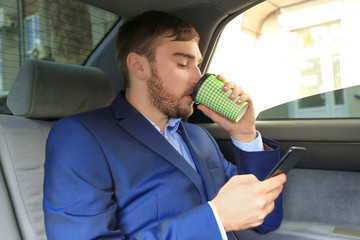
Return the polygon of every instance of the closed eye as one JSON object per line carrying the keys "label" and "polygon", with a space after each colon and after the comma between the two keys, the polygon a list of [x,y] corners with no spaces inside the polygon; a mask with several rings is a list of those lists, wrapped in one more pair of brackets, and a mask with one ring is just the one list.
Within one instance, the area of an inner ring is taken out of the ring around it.
{"label": "closed eye", "polygon": [[189,67],[185,64],[178,63],[177,65],[181,68],[186,68]]}

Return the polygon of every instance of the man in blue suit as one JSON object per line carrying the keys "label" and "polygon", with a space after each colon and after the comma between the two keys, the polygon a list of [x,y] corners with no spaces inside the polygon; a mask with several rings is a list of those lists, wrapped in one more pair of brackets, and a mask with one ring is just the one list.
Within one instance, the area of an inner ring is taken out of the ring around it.
{"label": "man in blue suit", "polygon": [[234,239],[230,231],[254,228],[263,233],[278,228],[282,219],[282,200],[279,196],[286,178],[284,174],[260,182],[279,159],[278,143],[262,137],[255,129],[255,114],[252,100],[243,90],[231,82],[225,84],[223,91],[232,90],[231,100],[239,96],[238,104],[249,101],[249,107],[243,118],[236,124],[203,106],[197,107],[232,136],[237,167],[225,160],[215,141],[206,130],[195,125],[180,121],[193,113],[192,92],[201,75],[198,65],[202,59],[198,46],[199,36],[193,27],[180,19],[165,13],[151,11],[138,16],[123,25],[118,34],[117,57],[125,81],[126,91],[120,93],[109,107],[65,118],[55,124],[49,136],[46,151],[44,194],[45,223],[48,239],[226,239]]}

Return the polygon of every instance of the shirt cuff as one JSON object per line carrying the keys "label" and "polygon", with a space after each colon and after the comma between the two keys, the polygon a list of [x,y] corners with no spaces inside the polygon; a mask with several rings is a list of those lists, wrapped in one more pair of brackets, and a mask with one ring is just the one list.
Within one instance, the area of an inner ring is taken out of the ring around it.
{"label": "shirt cuff", "polygon": [[216,210],[212,203],[209,201],[208,203],[210,206],[214,215],[220,232],[222,237],[222,240],[228,240],[228,238],[225,230],[220,219]]}
{"label": "shirt cuff", "polygon": [[264,146],[260,132],[257,131],[257,138],[251,142],[249,143],[242,143],[235,140],[231,137],[231,139],[234,145],[240,149],[244,151],[250,152],[259,151],[265,151]]}

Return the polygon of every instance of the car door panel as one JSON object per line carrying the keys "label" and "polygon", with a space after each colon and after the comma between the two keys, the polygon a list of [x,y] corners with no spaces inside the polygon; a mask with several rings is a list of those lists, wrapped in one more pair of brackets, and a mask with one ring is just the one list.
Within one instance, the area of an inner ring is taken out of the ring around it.
{"label": "car door panel", "polygon": [[[279,229],[271,233],[260,235],[253,231],[247,231],[237,232],[238,239],[293,239],[297,240],[304,239],[355,239],[360,229],[359,221],[360,209],[360,121],[356,119],[326,119],[328,120],[257,121],[257,128],[262,135],[279,142],[282,154],[291,146],[302,146],[308,149],[306,155],[288,175],[288,180],[284,187],[284,221]],[[230,136],[214,123],[200,124],[214,136],[227,159],[232,161]]]}

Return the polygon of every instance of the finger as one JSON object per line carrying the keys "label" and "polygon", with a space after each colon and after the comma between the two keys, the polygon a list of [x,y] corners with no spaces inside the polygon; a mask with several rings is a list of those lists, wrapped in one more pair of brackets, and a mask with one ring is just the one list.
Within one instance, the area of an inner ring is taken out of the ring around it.
{"label": "finger", "polygon": [[274,194],[280,194],[283,187],[283,185],[286,181],[286,175],[284,174],[279,174],[279,175],[272,177],[262,182],[264,184],[262,185],[267,191],[268,192],[273,192],[274,190]]}
{"label": "finger", "polygon": [[282,174],[278,174],[278,175],[274,177],[277,179],[283,184],[287,181],[287,177],[285,173],[280,173]]}
{"label": "finger", "polygon": [[277,169],[272,175],[271,177],[277,176],[278,175],[284,172],[281,171],[281,169]]}
{"label": "finger", "polygon": [[227,81],[225,77],[226,76],[224,76],[220,74],[219,74],[215,76],[217,77],[216,78],[223,82],[223,83],[227,83]]}
{"label": "finger", "polygon": [[236,101],[237,104],[240,104],[246,101],[249,103],[253,102],[252,101],[249,95],[245,93],[243,93],[243,94],[239,96],[239,97]]}
{"label": "finger", "polygon": [[269,202],[273,201],[278,198],[282,191],[283,191],[283,186],[285,185],[281,184],[281,180],[276,183],[280,183],[280,185],[274,184],[271,188],[267,189],[267,193],[268,199]]}
{"label": "finger", "polygon": [[264,221],[262,220],[257,220],[259,221],[255,221],[248,224],[244,225],[244,229],[242,230],[250,229],[260,226],[262,224],[263,224]]}
{"label": "finger", "polygon": [[240,96],[245,93],[243,89],[240,87],[236,87],[238,88],[233,89],[229,97],[229,98],[233,100],[237,98],[239,96]]}
{"label": "finger", "polygon": [[235,82],[226,82],[222,88],[223,91],[227,92],[228,90],[232,90],[236,88],[237,86]]}
{"label": "finger", "polygon": [[274,209],[275,207],[275,203],[276,202],[272,201],[266,206],[265,212],[266,210],[266,215],[270,214]]}
{"label": "finger", "polygon": [[269,199],[270,201],[274,201],[278,198],[281,193],[283,189],[283,185],[282,184],[279,188],[275,189],[269,193]]}
{"label": "finger", "polygon": [[269,185],[282,185],[286,182],[287,178],[285,174],[283,173],[281,173],[264,181],[263,182]]}

